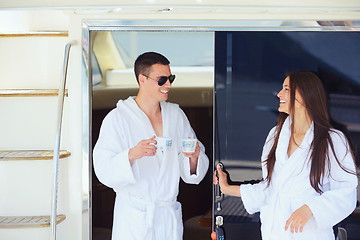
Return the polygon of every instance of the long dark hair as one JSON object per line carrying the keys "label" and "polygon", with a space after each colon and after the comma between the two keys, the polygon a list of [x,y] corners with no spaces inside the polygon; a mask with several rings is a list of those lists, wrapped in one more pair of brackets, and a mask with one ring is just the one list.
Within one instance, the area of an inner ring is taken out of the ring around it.
{"label": "long dark hair", "polygon": [[[315,73],[303,71],[293,72],[286,75],[289,79],[290,83],[290,117],[292,118],[291,131],[293,134],[294,122],[294,115],[295,95],[296,89],[302,98],[308,114],[314,125],[314,138],[310,147],[311,151],[310,162],[311,160],[310,179],[311,186],[319,193],[322,193],[322,180],[325,174],[330,174],[330,169],[329,146],[332,151],[339,166],[345,171],[352,174],[357,174],[343,167],[340,163],[335,153],[333,143],[330,134],[332,130],[328,113],[327,99],[325,90],[321,81]],[[279,138],[280,132],[285,120],[289,115],[285,113],[280,113],[275,132],[274,143],[265,161],[267,169],[267,177],[264,179],[270,184],[276,160],[275,153]],[[346,149],[350,151],[354,160],[354,155],[350,148]],[[325,172],[326,167],[328,167],[328,172]]]}

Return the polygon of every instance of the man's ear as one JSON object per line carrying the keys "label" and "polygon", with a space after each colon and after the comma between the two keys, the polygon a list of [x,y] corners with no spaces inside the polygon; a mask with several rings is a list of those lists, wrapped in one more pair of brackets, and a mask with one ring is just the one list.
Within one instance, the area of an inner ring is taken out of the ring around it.
{"label": "man's ear", "polygon": [[140,85],[144,83],[146,78],[143,74],[139,74],[138,78],[139,82],[139,86]]}

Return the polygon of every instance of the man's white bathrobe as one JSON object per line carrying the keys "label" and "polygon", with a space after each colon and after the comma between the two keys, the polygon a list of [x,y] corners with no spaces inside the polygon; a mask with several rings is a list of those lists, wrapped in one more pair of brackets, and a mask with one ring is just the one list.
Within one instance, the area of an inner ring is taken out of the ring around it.
{"label": "man's white bathrobe", "polygon": [[[291,133],[290,130],[290,118],[288,117],[285,121],[281,131],[276,152],[276,160],[271,182],[268,188],[267,183],[263,182],[253,185],[241,185],[240,189],[242,200],[246,209],[250,213],[254,213],[260,211],[262,238],[264,240],[333,240],[335,239],[332,227],[352,213],[356,205],[357,197],[356,191],[357,183],[357,177],[342,170],[337,163],[331,150],[329,154],[331,161],[330,172],[330,176],[326,175],[323,181],[322,194],[319,194],[311,187],[309,177],[311,167],[309,160],[311,154],[310,145],[313,139],[313,132],[314,128],[313,124],[307,132],[301,144],[295,152],[289,157],[287,153],[288,145]],[[353,159],[349,151],[348,143],[344,136],[341,132],[336,130],[330,133],[334,146],[337,157],[344,167],[355,172],[355,168]],[[311,209],[313,216],[305,226],[302,233],[291,233],[290,229],[284,231],[286,222],[293,212],[306,203]],[[274,127],[270,132],[264,145],[261,161],[265,160],[273,144],[275,131]],[[264,163],[262,167],[263,173],[263,178],[267,177],[267,170]]]}
{"label": "man's white bathrobe", "polygon": [[166,102],[161,102],[161,108],[164,137],[170,137],[173,141],[171,148],[167,152],[163,153],[158,150],[156,156],[146,156],[136,160],[130,165],[128,154],[129,149],[137,145],[141,140],[148,139],[156,135],[150,121],[143,111],[138,107],[132,96],[125,100],[120,100],[117,104],[117,108],[113,109],[104,119],[101,128],[99,138],[94,149],[93,155],[95,172],[99,180],[104,184],[114,189],[116,193],[112,239],[117,240],[129,239],[134,240],[181,240],[183,232],[181,204],[176,201],[180,177],[187,183],[197,184],[204,178],[210,162],[205,154],[203,146],[200,142],[201,149],[196,174],[190,175],[190,169],[189,158],[185,157],[181,151],[181,139],[190,137],[196,138],[187,118],[178,105]]}

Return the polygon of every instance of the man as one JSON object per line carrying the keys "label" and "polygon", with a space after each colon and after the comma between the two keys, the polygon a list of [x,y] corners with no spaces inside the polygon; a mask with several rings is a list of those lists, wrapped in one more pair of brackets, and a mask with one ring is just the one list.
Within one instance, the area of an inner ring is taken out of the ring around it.
{"label": "man", "polygon": [[[183,228],[182,221],[181,204],[176,201],[180,176],[185,183],[198,184],[204,177],[208,169],[209,161],[205,154],[203,145],[198,142],[194,153],[181,153],[181,138],[196,138],[187,118],[178,105],[166,102],[173,81],[175,77],[171,72],[168,59],[160,54],[153,52],[148,52],[141,55],[136,59],[134,68],[139,87],[138,96],[118,101],[117,106],[105,118],[101,127],[99,138],[94,149],[94,169],[99,180],[104,184],[114,189],[116,193],[112,240],[128,239],[135,240],[182,240]],[[156,149],[156,137],[166,137],[172,140],[171,148],[163,152]]]}

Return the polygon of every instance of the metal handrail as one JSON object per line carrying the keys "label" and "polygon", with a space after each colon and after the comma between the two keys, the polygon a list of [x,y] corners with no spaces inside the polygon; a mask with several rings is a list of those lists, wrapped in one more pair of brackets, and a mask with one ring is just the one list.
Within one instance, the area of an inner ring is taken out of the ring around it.
{"label": "metal handrail", "polygon": [[62,121],[63,109],[65,94],[66,79],[68,66],[70,47],[75,44],[69,41],[65,47],[63,67],[61,83],[60,84],[58,96],[58,106],[57,125],[55,143],[53,159],[53,178],[52,197],[51,214],[50,218],[51,236],[51,240],[56,240],[57,210],[58,188],[58,171],[59,159],[60,145],[61,131]]}

